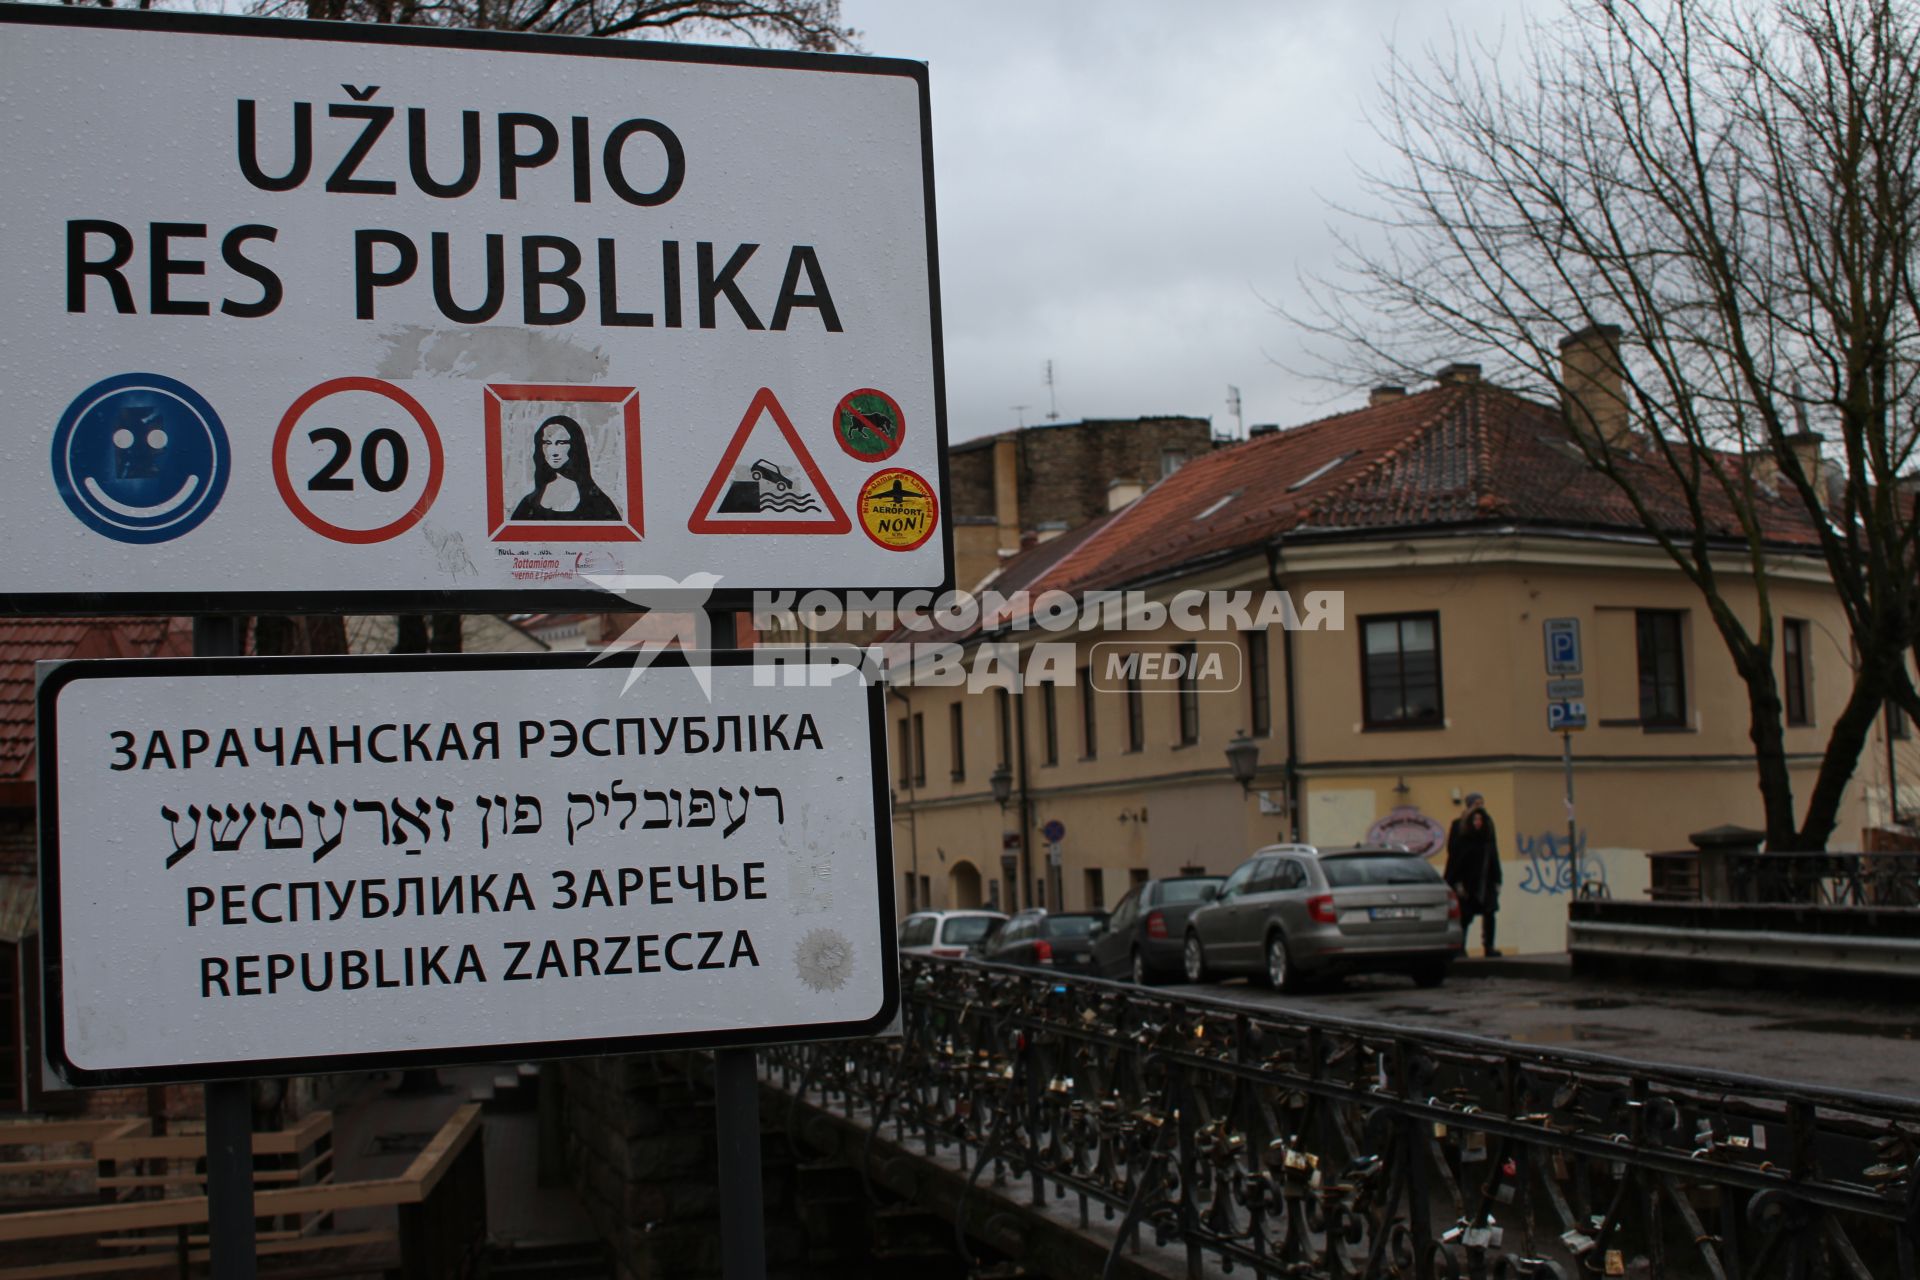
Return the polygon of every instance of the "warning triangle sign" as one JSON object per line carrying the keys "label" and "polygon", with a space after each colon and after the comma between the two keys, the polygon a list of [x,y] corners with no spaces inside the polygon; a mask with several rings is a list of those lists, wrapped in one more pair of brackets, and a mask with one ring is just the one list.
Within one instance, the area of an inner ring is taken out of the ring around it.
{"label": "warning triangle sign", "polygon": [[851,523],[771,389],[760,388],[734,433],[688,521],[689,532],[705,534],[843,534],[851,531]]}

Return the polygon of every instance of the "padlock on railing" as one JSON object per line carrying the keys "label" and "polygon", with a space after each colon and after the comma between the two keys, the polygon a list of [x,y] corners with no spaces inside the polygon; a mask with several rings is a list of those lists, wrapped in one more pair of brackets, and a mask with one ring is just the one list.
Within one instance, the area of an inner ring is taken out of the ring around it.
{"label": "padlock on railing", "polygon": [[1597,1242],[1590,1236],[1575,1228],[1570,1228],[1559,1237],[1564,1248],[1577,1259],[1582,1257],[1597,1247]]}

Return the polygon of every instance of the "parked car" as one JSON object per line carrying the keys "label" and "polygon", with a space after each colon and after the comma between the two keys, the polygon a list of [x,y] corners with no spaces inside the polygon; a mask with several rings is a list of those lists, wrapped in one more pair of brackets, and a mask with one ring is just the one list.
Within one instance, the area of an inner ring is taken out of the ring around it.
{"label": "parked car", "polygon": [[1216,899],[1190,914],[1183,940],[1183,970],[1188,981],[1200,982],[1215,974],[1247,973],[1261,976],[1276,989],[1285,989],[1301,977],[1360,972],[1406,972],[1422,987],[1440,986],[1463,943],[1459,901],[1428,861],[1399,848],[1366,847],[1335,850],[1276,845],[1259,851],[1228,876]]}
{"label": "parked car", "polygon": [[899,951],[901,955],[916,954],[952,958],[962,958],[1007,918],[1003,913],[987,910],[921,911],[910,915],[901,924],[899,934]]}
{"label": "parked car", "polygon": [[1104,913],[1050,913],[1041,909],[1024,910],[1010,918],[982,943],[975,953],[978,958],[993,963],[1050,968],[1057,971],[1087,974],[1093,973],[1091,942],[1096,927],[1107,918]]}
{"label": "parked car", "polygon": [[1216,896],[1225,876],[1183,876],[1149,880],[1134,887],[1112,910],[1105,928],[1096,932],[1092,945],[1094,969],[1099,976],[1129,980],[1144,985],[1181,973],[1183,943],[1187,920],[1195,910]]}

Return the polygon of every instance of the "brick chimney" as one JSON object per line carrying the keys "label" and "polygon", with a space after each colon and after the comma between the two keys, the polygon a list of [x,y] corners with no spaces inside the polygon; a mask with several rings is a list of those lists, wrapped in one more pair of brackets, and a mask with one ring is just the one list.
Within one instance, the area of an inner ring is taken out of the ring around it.
{"label": "brick chimney", "polygon": [[1439,370],[1435,375],[1436,382],[1442,386],[1453,386],[1474,384],[1480,381],[1482,370],[1481,364],[1468,362],[1455,362]]}
{"label": "brick chimney", "polygon": [[1368,406],[1373,407],[1404,399],[1407,393],[1404,386],[1390,385],[1379,385],[1371,389],[1368,400]]}
{"label": "brick chimney", "polygon": [[1117,478],[1109,482],[1107,506],[1108,511],[1117,511],[1138,499],[1143,493],[1145,487],[1141,481],[1134,479]]}
{"label": "brick chimney", "polygon": [[1827,501],[1827,493],[1824,481],[1824,469],[1821,454],[1824,438],[1818,431],[1803,429],[1786,437],[1785,442],[1797,460],[1803,473],[1811,484],[1817,499],[1824,508]]}
{"label": "brick chimney", "polygon": [[1022,546],[1022,516],[1019,489],[1020,476],[1019,457],[1019,443],[1014,433],[1003,433],[994,440],[994,476],[993,483],[998,547],[1004,550]]}
{"label": "brick chimney", "polygon": [[1616,325],[1596,325],[1567,336],[1560,343],[1563,412],[1571,429],[1611,448],[1626,448],[1632,432],[1625,391],[1625,373],[1620,344],[1622,330]]}

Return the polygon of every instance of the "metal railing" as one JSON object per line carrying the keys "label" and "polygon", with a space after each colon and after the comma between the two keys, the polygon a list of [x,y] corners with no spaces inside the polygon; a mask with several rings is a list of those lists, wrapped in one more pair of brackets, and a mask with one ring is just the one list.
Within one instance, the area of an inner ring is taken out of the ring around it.
{"label": "metal railing", "polygon": [[1920,852],[1737,853],[1726,855],[1726,873],[1732,901],[1743,903],[1889,908],[1920,908]]}
{"label": "metal railing", "polygon": [[798,1097],[819,1090],[929,1157],[958,1157],[971,1181],[1024,1182],[1032,1204],[1067,1196],[1119,1219],[1107,1270],[1144,1231],[1184,1249],[1188,1274],[1199,1277],[1209,1261],[1264,1277],[1552,1277],[1556,1276],[1920,1278],[1920,1184],[1913,1175],[1920,1100],[1802,1087],[1733,1074],[1662,1067],[1574,1051],[1232,1004],[1226,1001],[974,963],[909,957],[902,960],[903,1035],[772,1050],[779,1085]]}

